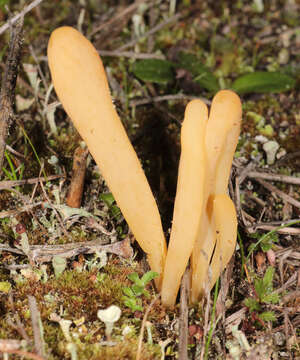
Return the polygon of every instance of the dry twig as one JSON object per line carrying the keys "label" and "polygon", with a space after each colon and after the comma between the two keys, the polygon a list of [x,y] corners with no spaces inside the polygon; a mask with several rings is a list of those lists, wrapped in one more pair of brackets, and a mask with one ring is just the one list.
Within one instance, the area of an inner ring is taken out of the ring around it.
{"label": "dry twig", "polygon": [[149,0],[136,0],[133,4],[127,7],[122,11],[118,13],[108,21],[95,28],[91,33],[90,36],[92,36],[98,32],[103,31],[105,28],[110,26],[118,22],[126,16],[130,15],[143,3],[147,2]]}
{"label": "dry twig", "polygon": [[282,191],[278,189],[274,186],[268,183],[263,180],[259,179],[255,179],[255,180],[268,190],[273,193],[274,193],[280,197],[285,201],[289,203],[298,208],[300,208],[300,202],[296,200]]}
{"label": "dry twig", "polygon": [[180,295],[180,304],[179,327],[179,336],[178,351],[178,355],[180,360],[188,360],[188,305],[189,299],[188,301],[189,295],[189,270],[187,269],[182,277]]}
{"label": "dry twig", "polygon": [[30,345],[31,341],[26,331],[24,326],[21,321],[18,313],[15,308],[13,297],[11,292],[8,296],[8,301],[12,310],[13,315],[13,319],[9,314],[7,316],[6,323],[21,335],[21,337],[25,340],[28,345],[29,343]]}
{"label": "dry twig", "polygon": [[158,294],[151,302],[147,309],[146,310],[143,318],[140,332],[139,336],[137,353],[136,356],[136,360],[140,360],[141,359],[142,351],[142,347],[144,331],[147,319],[148,316],[151,309],[160,296],[160,294]]}
{"label": "dry twig", "polygon": [[35,297],[31,296],[28,296],[28,301],[30,312],[32,324],[34,339],[35,350],[39,356],[44,357],[45,355],[45,346],[43,336],[43,332],[41,318],[40,313],[38,309]]}
{"label": "dry twig", "polygon": [[85,175],[86,169],[86,161],[88,153],[88,149],[83,149],[79,146],[74,153],[73,162],[72,177],[70,186],[69,191],[66,202],[69,207],[80,208],[81,204],[82,196],[83,192]]}
{"label": "dry twig", "polygon": [[14,216],[21,213],[27,211],[25,212],[30,212],[32,208],[42,205],[43,202],[36,202],[38,203],[30,204],[26,204],[23,206],[17,209],[13,210],[1,211],[0,214],[0,219],[6,218],[7,217]]}
{"label": "dry twig", "polygon": [[[135,106],[146,105],[146,104],[159,102],[173,100],[183,100],[187,99],[188,100],[199,99],[199,97],[188,95],[182,94],[179,94],[175,95],[167,95],[151,97],[139,100],[134,100],[130,101],[130,106],[134,107]],[[200,98],[203,102],[209,105],[212,104],[210,103],[212,102],[205,98]]]}
{"label": "dry twig", "polygon": [[15,94],[15,89],[18,70],[21,55],[22,41],[22,37],[23,17],[12,29],[9,46],[8,55],[6,62],[4,73],[2,80],[0,98],[0,174],[1,176],[5,149],[6,145],[6,139],[8,132],[9,127],[13,119],[14,112],[13,111],[13,106]]}
{"label": "dry twig", "polygon": [[[45,360],[45,358],[30,352],[21,350],[13,349],[6,349],[4,352],[0,347],[0,352],[6,353],[9,354],[15,354],[20,356],[23,357],[30,359],[37,360]],[[8,340],[3,340],[6,341],[10,341]],[[11,341],[13,341],[12,339]]]}
{"label": "dry twig", "polygon": [[118,49],[118,51],[123,51],[137,44],[141,39],[146,38],[152,35],[162,29],[166,26],[176,21],[182,17],[183,15],[180,13],[178,13],[168,18],[157,25],[148,31],[146,32],[140,37],[131,41],[126,44],[125,44]]}
{"label": "dry twig", "polygon": [[9,189],[17,186],[31,184],[36,184],[40,182],[43,182],[53,180],[64,177],[64,175],[51,175],[46,178],[42,177],[20,180],[16,180],[2,181],[0,183],[0,190]]}
{"label": "dry twig", "polygon": [[160,54],[146,53],[139,53],[128,51],[114,51],[104,50],[100,50],[97,52],[101,55],[99,56],[118,57],[127,57],[131,59],[158,59],[165,60],[166,57],[165,56]]}
{"label": "dry twig", "polygon": [[273,181],[277,181],[287,183],[298,185],[300,185],[300,178],[298,177],[288,176],[280,174],[274,174],[262,172],[254,171],[249,171],[246,175],[247,175],[247,177],[255,179],[261,179]]}
{"label": "dry twig", "polygon": [[[65,258],[69,258],[74,257],[80,254],[89,254],[102,251],[115,254],[125,258],[129,258],[133,256],[133,250],[130,244],[130,240],[127,238],[123,240],[116,242],[112,244],[103,245],[100,240],[85,242],[71,243],[59,245],[30,245],[29,249],[29,253],[30,259],[38,263],[50,262],[54,256],[59,256]],[[4,245],[0,244],[0,252],[3,251],[10,252],[22,255],[25,255],[23,251],[20,249],[9,247],[8,245]]]}
{"label": "dry twig", "polygon": [[29,12],[34,8],[40,4],[43,0],[35,0],[25,7],[24,8],[21,12],[16,15],[11,19],[5,23],[5,24],[0,27],[0,35],[8,29],[11,25],[12,24],[16,23],[19,19],[21,19]]}

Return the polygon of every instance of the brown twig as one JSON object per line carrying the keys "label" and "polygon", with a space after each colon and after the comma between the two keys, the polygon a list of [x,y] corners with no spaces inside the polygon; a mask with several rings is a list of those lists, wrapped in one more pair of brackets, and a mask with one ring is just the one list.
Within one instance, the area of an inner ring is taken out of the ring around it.
{"label": "brown twig", "polygon": [[[7,217],[14,216],[21,213],[27,211],[25,212],[30,212],[32,208],[42,205],[44,203],[41,201],[33,204],[26,204],[23,206],[14,210],[10,210],[2,211],[0,213],[0,219],[6,218]],[[11,189],[6,189],[9,190]]]}
{"label": "brown twig", "polygon": [[160,296],[160,294],[158,294],[151,302],[147,309],[146,310],[143,318],[140,332],[139,336],[137,353],[136,356],[136,360],[140,360],[141,359],[142,351],[142,347],[144,332],[145,327],[147,319],[148,316],[151,309]]}
{"label": "brown twig", "polygon": [[187,269],[182,277],[180,295],[180,306],[179,323],[179,327],[178,358],[181,360],[188,360],[188,307],[189,299],[188,301],[189,295],[189,270]]}
{"label": "brown twig", "polygon": [[46,178],[42,177],[20,180],[16,180],[2,181],[0,183],[0,190],[8,189],[11,188],[22,185],[32,184],[36,184],[40,182],[44,182],[48,181],[53,180],[64,177],[64,175],[51,175]]}
{"label": "brown twig", "polygon": [[289,203],[298,208],[300,208],[300,202],[296,200],[282,191],[278,189],[274,186],[270,184],[263,180],[259,179],[256,178],[255,180],[268,190],[273,193],[274,193],[280,197],[285,201]]}
{"label": "brown twig", "polygon": [[13,350],[15,349],[10,350],[8,349],[4,351],[1,350],[1,348],[0,348],[0,352],[6,353],[9,354],[14,354],[27,358],[35,360],[45,360],[45,358],[33,353],[27,351],[19,350]]}
{"label": "brown twig", "polygon": [[11,318],[9,314],[7,317],[6,323],[19,333],[26,342],[28,344],[32,343],[31,342],[31,340],[28,335],[23,324],[20,319],[18,312],[16,311],[13,298],[12,293],[9,293],[8,297],[8,301],[12,310],[13,316],[13,318]]}
{"label": "brown twig", "polygon": [[9,351],[13,351],[19,349],[21,346],[22,348],[22,342],[21,340],[9,339],[0,339],[0,352],[4,352],[4,353]]}
{"label": "brown twig", "polygon": [[9,46],[8,55],[6,62],[4,73],[2,80],[1,90],[0,97],[1,97],[0,104],[0,174],[1,176],[5,149],[6,145],[6,139],[8,132],[9,127],[13,119],[14,112],[13,111],[13,106],[15,94],[15,89],[18,70],[21,55],[22,41],[22,35],[23,17],[12,29]]}
{"label": "brown twig", "polygon": [[279,293],[277,294],[281,293],[287,289],[289,289],[287,288],[295,283],[293,282],[296,282],[298,274],[297,273],[296,271],[279,289],[274,290],[274,293]]}
{"label": "brown twig", "polygon": [[232,326],[237,325],[239,325],[241,321],[245,318],[247,312],[247,308],[245,307],[242,308],[226,318],[225,323],[225,331],[227,334],[231,332],[232,330]]}
{"label": "brown twig", "polygon": [[69,191],[66,202],[69,207],[80,208],[81,204],[82,196],[83,192],[85,175],[86,169],[86,161],[88,153],[88,149],[83,149],[79,146],[74,153],[73,162],[72,177],[70,186]]}
{"label": "brown twig", "polygon": [[289,293],[283,297],[281,299],[280,303],[283,304],[289,303],[291,301],[298,299],[300,299],[300,290],[297,290],[293,291]]}
{"label": "brown twig", "polygon": [[11,19],[5,23],[5,24],[0,27],[0,35],[8,29],[11,25],[12,24],[16,23],[19,19],[21,19],[29,12],[34,8],[40,4],[43,0],[35,0],[25,7],[24,8],[21,12],[16,15]]}
{"label": "brown twig", "polygon": [[97,52],[101,55],[99,56],[119,57],[127,57],[131,59],[158,59],[165,60],[166,58],[165,56],[161,54],[145,53],[138,53],[131,51],[114,51],[104,50],[100,50]]}
{"label": "brown twig", "polygon": [[[134,100],[130,101],[130,106],[136,106],[145,105],[151,103],[166,101],[173,100],[188,100],[199,99],[199,98],[199,97],[188,95],[182,94],[179,94],[175,95],[168,95],[151,97],[139,100]],[[201,100],[207,104],[210,105],[211,103],[212,102],[205,98],[200,98]]]}
{"label": "brown twig", "polygon": [[[261,224],[254,224],[249,227],[245,228],[250,232],[254,232],[257,230],[261,230],[270,231],[274,230],[278,228],[278,226],[267,225]],[[285,227],[277,230],[276,231],[277,233],[291,235],[299,235],[300,233],[300,228],[286,227],[285,229]]]}
{"label": "brown twig", "polygon": [[120,21],[120,20],[126,16],[131,14],[132,13],[139,7],[141,3],[144,3],[148,0],[137,0],[131,5],[127,7],[122,11],[118,13],[114,16],[108,21],[95,28],[91,33],[90,36],[92,36],[98,32],[102,31],[104,29],[109,26],[110,26],[115,23]]}
{"label": "brown twig", "polygon": [[137,44],[141,39],[146,38],[152,35],[162,29],[166,26],[176,21],[182,17],[183,15],[180,13],[178,13],[174,15],[161,22],[157,25],[148,31],[146,32],[140,37],[131,41],[126,44],[125,44],[118,49],[118,51],[123,51]]}
{"label": "brown twig", "polygon": [[34,339],[35,350],[39,356],[44,357],[45,357],[45,345],[43,337],[43,333],[42,324],[40,313],[37,306],[36,300],[34,296],[28,296],[28,301],[30,312],[33,331]]}
{"label": "brown twig", "polygon": [[293,184],[298,185],[300,185],[300,178],[298,177],[289,176],[278,174],[274,174],[261,172],[255,171],[250,171],[247,173],[247,177],[255,179],[262,179],[266,180],[275,181]]}
{"label": "brown twig", "polygon": [[[130,244],[130,240],[128,238],[111,244],[104,245],[98,240],[86,242],[71,243],[59,245],[30,245],[30,249],[29,253],[30,259],[38,263],[50,262],[54,256],[59,256],[65,258],[70,258],[76,256],[80,254],[89,254],[102,251],[115,254],[125,258],[129,258],[133,256],[133,250]],[[10,252],[22,255],[25,255],[21,249],[12,248],[7,245],[0,244],[0,252],[3,251]]]}
{"label": "brown twig", "polygon": [[210,291],[209,284],[211,280],[211,273],[209,269],[208,276],[208,281],[206,282],[204,291],[206,300],[206,304],[204,314],[204,321],[203,334],[203,338],[202,347],[199,359],[202,360],[203,360],[205,351],[205,340],[207,335],[209,331],[209,317],[211,305],[210,298]]}

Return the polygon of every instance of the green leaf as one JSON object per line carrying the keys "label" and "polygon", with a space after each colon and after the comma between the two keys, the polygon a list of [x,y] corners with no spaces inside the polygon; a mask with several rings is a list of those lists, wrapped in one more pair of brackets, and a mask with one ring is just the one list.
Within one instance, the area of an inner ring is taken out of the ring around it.
{"label": "green leaf", "polygon": [[0,6],[1,10],[5,12],[5,13],[7,12],[6,7],[6,5],[9,5],[9,0],[0,0]]}
{"label": "green leaf", "polygon": [[273,291],[273,277],[275,270],[273,267],[269,266],[267,269],[263,279],[263,282],[266,289],[266,292],[269,293]]}
{"label": "green leaf", "polygon": [[150,294],[149,291],[145,290],[143,290],[143,295],[147,298],[149,299],[150,298]]}
{"label": "green leaf", "polygon": [[252,253],[256,247],[256,245],[257,244],[253,243],[249,245],[248,250],[249,253]]}
{"label": "green leaf", "polygon": [[114,197],[113,197],[112,193],[102,193],[104,194],[100,194],[100,199],[109,207],[111,207],[115,201]]}
{"label": "green leaf", "polygon": [[274,304],[278,303],[280,299],[279,294],[272,292],[274,293],[264,295],[261,300],[263,303],[270,304],[270,303]]}
{"label": "green leaf", "polygon": [[149,271],[143,275],[141,279],[142,283],[145,285],[147,284],[155,278],[158,277],[159,274],[157,272],[151,271]]}
{"label": "green leaf", "polygon": [[173,63],[165,60],[155,59],[145,59],[136,62],[133,66],[133,72],[136,77],[144,81],[152,82],[157,83],[166,83],[174,80],[174,76],[173,67],[174,67]]}
{"label": "green leaf", "polygon": [[[142,303],[140,299],[131,298],[127,298],[123,297],[124,305],[128,307],[133,311],[143,311],[143,307],[141,305]],[[140,301],[137,301],[138,300]]]}
{"label": "green leaf", "polygon": [[137,284],[139,284],[140,280],[140,279],[137,272],[132,272],[134,273],[130,273],[127,277],[128,277],[128,279]]}
{"label": "green leaf", "polygon": [[134,293],[136,296],[140,296],[142,295],[144,290],[144,286],[139,285],[135,284],[132,287],[132,289]]}
{"label": "green leaf", "polygon": [[120,209],[117,205],[113,205],[110,210],[111,210],[111,211],[113,218],[117,219],[118,221],[121,218],[122,214]]}
{"label": "green leaf", "polygon": [[278,235],[275,233],[273,233],[268,236],[267,235],[263,241],[261,241],[260,246],[262,250],[262,251],[266,252],[272,248],[273,244],[274,243],[278,242]]}
{"label": "green leaf", "polygon": [[9,282],[5,281],[4,282],[0,282],[0,292],[8,293],[11,289],[11,284]]}
{"label": "green leaf", "polygon": [[273,289],[273,284],[272,286],[274,271],[275,271],[273,267],[270,266],[266,271],[265,275],[264,275],[263,279],[256,279],[254,283],[255,289],[259,298],[261,302],[265,302],[263,300],[265,297],[267,295],[271,293],[272,293]]}
{"label": "green leaf", "polygon": [[253,93],[273,93],[282,92],[290,90],[295,86],[295,80],[291,77],[285,74],[278,72],[268,72],[259,71],[251,73],[242,76],[238,78],[233,82],[232,87],[233,90],[240,94]]}
{"label": "green leaf", "polygon": [[264,312],[258,315],[259,318],[263,321],[276,321],[276,317],[274,313],[275,312],[268,311],[266,312]]}
{"label": "green leaf", "polygon": [[135,295],[132,289],[128,287],[126,287],[122,289],[123,293],[129,297],[135,297]]}
{"label": "green leaf", "polygon": [[260,310],[260,306],[257,300],[253,298],[246,298],[244,301],[245,306],[248,307],[250,312],[254,311],[258,311]]}
{"label": "green leaf", "polygon": [[220,89],[219,85],[218,80],[210,70],[206,66],[201,63],[195,55],[188,53],[181,52],[178,56],[179,62],[177,66],[178,68],[182,68],[187,70],[193,75],[194,81],[204,88],[209,91],[216,92]]}

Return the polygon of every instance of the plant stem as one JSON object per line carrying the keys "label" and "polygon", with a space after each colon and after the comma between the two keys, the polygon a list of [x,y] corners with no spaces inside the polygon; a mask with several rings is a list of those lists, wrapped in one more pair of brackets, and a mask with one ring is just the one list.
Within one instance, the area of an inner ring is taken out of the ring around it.
{"label": "plant stem", "polygon": [[214,293],[214,299],[211,317],[210,327],[208,335],[206,341],[205,345],[205,349],[204,360],[207,360],[208,356],[208,352],[209,348],[213,333],[214,328],[215,316],[216,304],[218,295],[219,281],[219,277],[218,280],[216,282]]}

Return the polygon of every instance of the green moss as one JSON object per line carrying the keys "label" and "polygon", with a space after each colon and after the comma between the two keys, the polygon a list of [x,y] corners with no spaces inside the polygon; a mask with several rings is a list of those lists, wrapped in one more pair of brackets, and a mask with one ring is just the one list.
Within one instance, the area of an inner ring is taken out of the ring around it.
{"label": "green moss", "polygon": [[[94,360],[118,360],[120,359],[135,360],[137,352],[138,346],[138,339],[131,337],[133,338],[126,338],[126,340],[117,342],[114,346],[106,346],[96,345],[92,346],[87,349],[83,350],[79,350],[78,355],[79,360],[83,360],[87,359]],[[161,358],[161,351],[159,345],[144,345],[142,349],[141,356],[140,360],[152,360]]]}

